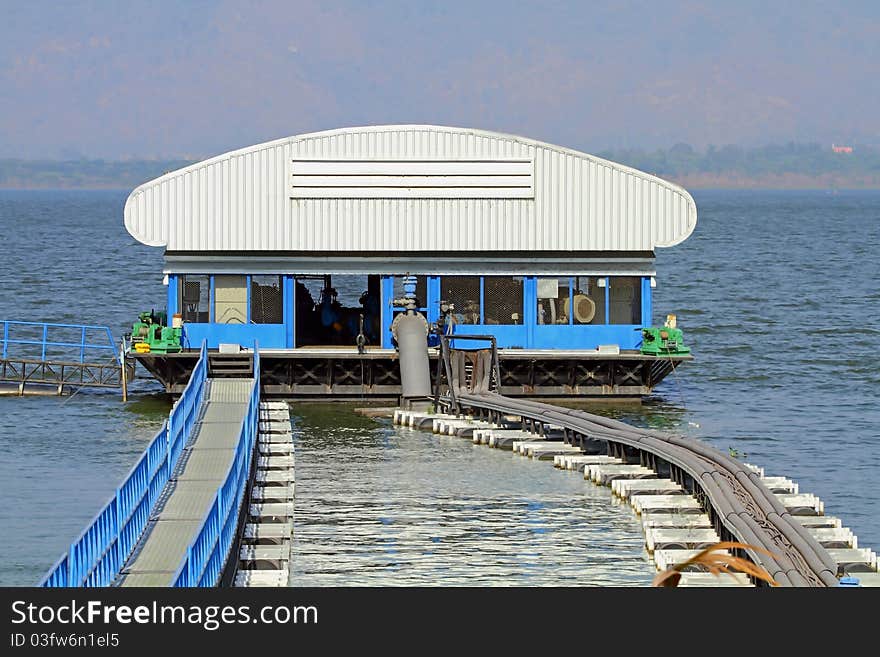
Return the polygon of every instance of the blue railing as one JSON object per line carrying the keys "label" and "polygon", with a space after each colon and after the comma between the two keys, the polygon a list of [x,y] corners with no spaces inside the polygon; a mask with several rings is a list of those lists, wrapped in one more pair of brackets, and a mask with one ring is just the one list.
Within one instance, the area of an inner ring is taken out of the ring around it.
{"label": "blue railing", "polygon": [[39,585],[45,587],[83,587],[108,586],[114,581],[137,543],[147,524],[153,506],[170,478],[194,422],[203,397],[207,375],[207,347],[203,344],[198,362],[182,395],[174,405],[167,420],[117,489],[114,495],[46,575]]}
{"label": "blue railing", "polygon": [[171,463],[176,463],[190,435],[198,414],[203,398],[204,388],[208,370],[207,342],[203,340],[200,358],[193,370],[188,383],[181,396],[170,413],[168,423],[168,452]]}
{"label": "blue railing", "polygon": [[223,484],[219,488],[212,504],[202,522],[201,528],[190,545],[172,581],[174,587],[212,587],[218,584],[230,551],[235,540],[239,513],[249,478],[254,448],[258,434],[260,391],[260,361],[258,347],[255,343],[253,354],[254,381],[233,459]]}
{"label": "blue railing", "polygon": [[[110,330],[107,326],[97,326],[0,320],[0,355],[3,359],[19,357],[37,359],[38,352],[40,361],[52,360],[85,363],[87,354],[91,358],[113,357],[118,359],[119,353]],[[58,349],[60,353],[49,353]]]}

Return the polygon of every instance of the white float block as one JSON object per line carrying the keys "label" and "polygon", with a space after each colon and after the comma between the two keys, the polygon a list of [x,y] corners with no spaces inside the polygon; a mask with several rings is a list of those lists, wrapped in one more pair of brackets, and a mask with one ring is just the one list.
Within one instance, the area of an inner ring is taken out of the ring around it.
{"label": "white float block", "polygon": [[246,524],[243,536],[245,540],[251,541],[270,540],[283,540],[290,539],[292,535],[293,527],[292,523],[288,522],[268,523],[256,523],[250,522]]}
{"label": "white float block", "polygon": [[262,444],[292,444],[292,438],[291,434],[271,433],[273,434],[258,434],[258,442]]}
{"label": "white float block", "polygon": [[443,419],[454,419],[458,416],[447,414],[414,413],[414,412],[409,415],[409,426],[412,428],[422,430],[433,430],[433,424],[436,420]]}
{"label": "white float block", "polygon": [[255,474],[255,482],[259,484],[287,484],[295,481],[295,471],[292,467],[287,469],[267,470],[258,470]]}
{"label": "white float block", "polygon": [[284,502],[294,500],[295,496],[295,484],[289,484],[287,485],[276,485],[264,486],[258,485],[253,487],[251,495],[251,499],[255,502]]}
{"label": "white float block", "polygon": [[754,587],[746,574],[742,573],[736,573],[715,575],[707,572],[686,572],[681,574],[681,578],[678,584],[679,588],[700,587]]}
{"label": "white float block", "polygon": [[584,478],[592,481],[598,484],[606,485],[615,478],[656,478],[656,473],[652,470],[636,464],[590,464],[585,466],[584,473]]}
{"label": "white float block", "polygon": [[[474,443],[492,446],[491,438],[497,433],[502,433],[506,430],[501,430],[493,427],[491,428],[485,428],[475,429],[473,439]],[[521,434],[523,432],[517,432]]]}
{"label": "white float block", "polygon": [[798,484],[787,478],[783,477],[774,476],[772,477],[763,477],[761,481],[772,493],[799,494],[799,489]]}
{"label": "white float block", "polygon": [[535,438],[531,438],[524,441],[514,441],[512,444],[514,453],[519,454],[526,455],[529,448],[537,444],[543,444],[543,439],[537,440]]}
{"label": "white float block", "polygon": [[294,454],[294,446],[289,443],[273,443],[261,441],[258,444],[258,448],[261,455],[266,456],[280,455],[279,456]]}
{"label": "white float block", "polygon": [[472,420],[461,420],[459,421],[447,421],[445,424],[445,435],[465,437],[466,433],[483,426]]}
{"label": "white float block", "polygon": [[548,442],[543,445],[532,445],[527,451],[527,455],[531,458],[535,458],[541,460],[549,460],[553,458],[557,455],[569,453],[574,453],[581,454],[580,449],[575,447],[569,446],[559,442]]}
{"label": "white float block", "polygon": [[668,513],[659,513],[647,512],[642,514],[642,524],[646,532],[652,528],[713,528],[708,516],[704,513],[690,513],[686,514]]}
{"label": "white float block", "polygon": [[623,464],[622,460],[618,458],[605,455],[566,454],[565,454],[559,457],[563,467],[568,470],[577,471],[583,471],[587,465],[597,465],[601,464],[608,465],[616,465]]}
{"label": "white float block", "polygon": [[259,421],[266,422],[290,422],[290,416],[288,410],[278,410],[260,409],[259,414]]}
{"label": "white float block", "polygon": [[668,479],[615,479],[611,484],[613,493],[626,500],[633,495],[646,494],[684,494],[681,485]]}
{"label": "white float block", "polygon": [[493,430],[489,436],[488,445],[491,447],[503,449],[512,449],[512,444],[516,442],[528,440],[532,438],[532,434],[517,430]]}
{"label": "white float block", "polygon": [[460,426],[471,426],[471,421],[455,416],[435,416],[432,421],[432,432],[445,435],[449,435],[451,429]]}
{"label": "white float block", "polygon": [[791,517],[802,525],[807,528],[838,528],[842,527],[842,520],[833,516],[809,516],[793,515]]}
{"label": "white float block", "polygon": [[743,463],[743,466],[759,475],[762,479],[765,475],[764,468],[751,464],[747,463]]}
{"label": "white float block", "polygon": [[286,568],[278,570],[237,570],[235,577],[235,587],[286,587],[289,580],[289,573]]}
{"label": "white float block", "polygon": [[859,572],[851,575],[859,579],[859,586],[864,587],[880,587],[880,573]]}
{"label": "white float block", "polygon": [[289,420],[283,421],[266,421],[260,420],[258,424],[258,430],[262,433],[291,433],[292,427]]}
{"label": "white float block", "polygon": [[468,426],[456,428],[451,435],[472,439],[474,432],[492,427],[494,425],[477,420],[471,420]]}
{"label": "white float block", "polygon": [[287,469],[295,467],[295,460],[293,456],[289,455],[273,455],[271,456],[260,456],[258,459],[257,467],[264,470],[275,469]]}
{"label": "white float block", "polygon": [[704,513],[703,509],[693,497],[688,495],[637,495],[630,498],[631,503],[636,512],[641,514],[647,511],[654,513],[672,513],[685,514],[692,513],[696,514],[700,513]]}
{"label": "white float block", "polygon": [[253,503],[249,505],[249,513],[251,517],[260,519],[261,522],[265,522],[269,519],[274,518],[280,518],[284,522],[293,517],[295,511],[293,502],[268,502],[266,503]]}
{"label": "white float block", "polygon": [[675,549],[701,549],[719,542],[720,538],[714,529],[698,528],[656,528],[652,527],[646,529],[646,546],[649,552],[653,552],[658,549],[670,550]]}
{"label": "white float block", "polygon": [[857,577],[860,570],[867,571],[877,571],[877,556],[872,550],[865,548],[853,548],[849,549],[826,549],[833,560],[848,573],[852,572]]}
{"label": "white float block", "polygon": [[[657,550],[653,552],[653,557],[658,570],[663,571],[672,566],[683,563],[698,554],[701,550],[688,550],[674,549],[672,550]],[[689,566],[685,568],[685,572],[691,572],[693,571],[700,572],[703,570],[698,566]],[[728,550],[722,550],[715,554],[725,554],[731,556]]]}
{"label": "white float block", "polygon": [[290,546],[286,544],[280,545],[245,545],[241,547],[239,555],[239,560],[246,563],[251,562],[265,561],[274,562],[285,562],[289,560],[290,556]]}
{"label": "white float block", "polygon": [[858,539],[849,528],[824,528],[808,527],[807,529],[812,536],[825,548],[835,548],[839,549],[854,548],[858,548]]}
{"label": "white float block", "polygon": [[274,401],[271,400],[267,401],[260,401],[260,409],[277,410],[285,410],[289,411],[289,406],[287,402],[283,401]]}
{"label": "white float block", "polygon": [[824,511],[824,504],[819,498],[811,494],[776,494],[777,499],[781,502],[788,512],[793,515],[823,515]]}

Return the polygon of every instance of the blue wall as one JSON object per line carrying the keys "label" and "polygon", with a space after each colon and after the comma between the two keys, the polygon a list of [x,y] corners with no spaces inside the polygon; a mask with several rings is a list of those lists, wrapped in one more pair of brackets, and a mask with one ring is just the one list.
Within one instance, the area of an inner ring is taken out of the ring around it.
{"label": "blue wall", "polygon": [[[272,349],[293,347],[294,310],[293,295],[294,280],[292,276],[284,276],[282,280],[284,324],[226,324],[185,322],[183,334],[183,347],[197,349],[203,340],[207,340],[208,348],[217,348],[220,343],[230,343],[244,345],[252,345],[256,339],[261,348]],[[170,275],[167,294],[167,309],[169,322],[174,313],[181,312],[179,301],[179,287],[180,275]],[[214,276],[210,276],[210,303],[209,312],[212,319],[214,315]],[[249,280],[247,286],[248,301],[247,306],[247,316],[250,321],[250,298],[251,288]]]}
{"label": "blue wall", "polygon": [[[641,344],[641,332],[636,329],[652,324],[652,290],[649,277],[641,277],[641,324],[540,325],[537,321],[537,277],[525,277],[523,284],[523,325],[456,324],[455,332],[461,334],[493,334],[497,339],[500,348],[593,350],[600,344],[617,344],[622,349],[637,349]],[[184,347],[197,348],[205,338],[210,348],[216,348],[221,343],[253,344],[256,339],[262,348],[293,348],[295,319],[294,276],[286,275],[282,279],[284,324],[240,324],[184,323]],[[395,312],[403,310],[392,306],[394,281],[392,276],[383,276],[381,280],[382,312],[382,348],[393,348],[390,326]],[[427,282],[427,305],[423,310],[432,324],[439,319],[440,276],[429,276]],[[173,314],[179,312],[179,275],[169,275],[167,307],[169,321]],[[213,319],[214,279],[211,275],[210,312]],[[610,294],[606,294],[605,322],[610,316]]]}
{"label": "blue wall", "polygon": [[[641,333],[638,329],[652,324],[652,291],[649,277],[641,277],[641,323],[637,324],[539,325],[537,319],[537,277],[526,277],[523,286],[523,325],[455,324],[455,332],[461,334],[493,334],[501,348],[591,350],[602,344],[617,344],[622,349],[638,349],[641,345]],[[402,309],[392,307],[393,277],[387,276],[382,279],[383,301],[383,348],[393,348],[390,328],[394,313]],[[428,302],[427,313],[429,322],[435,322],[439,319],[440,276],[429,276],[427,283]],[[610,294],[606,294],[604,318],[609,322],[610,314]],[[480,308],[484,311],[482,292]]]}

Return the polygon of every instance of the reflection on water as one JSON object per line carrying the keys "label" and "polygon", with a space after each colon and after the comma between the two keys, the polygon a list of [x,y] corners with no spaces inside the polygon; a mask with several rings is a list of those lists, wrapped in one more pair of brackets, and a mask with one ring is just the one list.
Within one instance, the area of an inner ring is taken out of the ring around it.
{"label": "reflection on water", "polygon": [[291,406],[295,433],[297,490],[291,582],[292,586],[402,585],[648,585],[655,571],[646,553],[640,525],[630,507],[613,503],[609,489],[586,483],[580,474],[556,471],[549,462],[535,462],[458,438],[437,436],[359,417],[348,404],[295,404]]}

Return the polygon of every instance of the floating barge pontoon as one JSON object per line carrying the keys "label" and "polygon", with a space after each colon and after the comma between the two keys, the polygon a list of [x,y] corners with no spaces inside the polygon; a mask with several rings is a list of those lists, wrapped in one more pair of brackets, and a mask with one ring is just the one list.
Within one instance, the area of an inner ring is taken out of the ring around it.
{"label": "floating barge pontoon", "polygon": [[140,243],[165,248],[164,282],[169,286],[163,318],[177,318],[179,327],[170,345],[131,354],[173,394],[183,389],[204,340],[210,350],[259,347],[263,355],[262,383],[267,394],[285,397],[396,397],[400,392],[400,378],[391,327],[402,308],[402,277],[415,275],[419,310],[430,323],[457,334],[492,334],[497,339],[504,394],[556,397],[644,396],[691,354],[685,352],[645,353],[641,330],[653,324],[652,292],[656,284],[655,249],[681,243],[694,229],[697,216],[694,199],[682,188],[642,172],[586,154],[520,137],[470,129],[411,125],[350,128],[291,137],[238,150],[171,172],[134,190],[125,205],[125,227]]}

